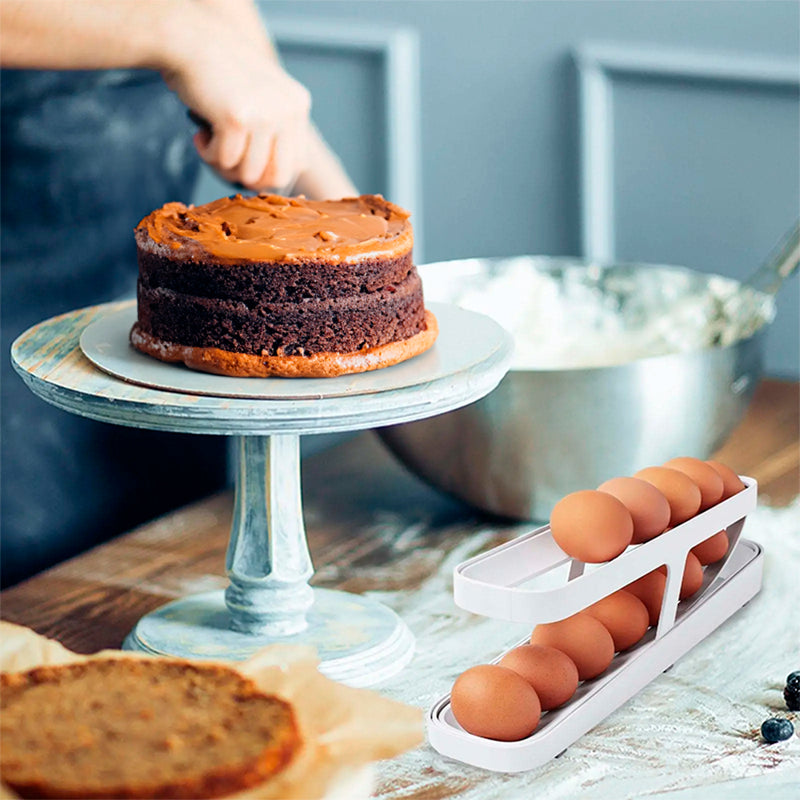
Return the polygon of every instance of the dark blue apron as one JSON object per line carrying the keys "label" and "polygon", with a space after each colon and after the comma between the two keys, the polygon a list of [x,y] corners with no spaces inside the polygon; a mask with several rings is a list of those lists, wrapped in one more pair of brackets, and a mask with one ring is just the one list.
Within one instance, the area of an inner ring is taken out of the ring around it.
{"label": "dark blue apron", "polygon": [[9,350],[14,338],[36,322],[73,309],[134,295],[137,269],[132,229],[144,215],[170,200],[190,201],[198,168],[185,109],[154,72],[141,71],[67,72],[5,70],[1,71],[2,229],[0,273],[2,312],[2,425],[0,566],[4,586],[221,486],[224,474],[224,442],[214,437],[162,434],[95,423],[55,409],[32,395],[10,366]]}

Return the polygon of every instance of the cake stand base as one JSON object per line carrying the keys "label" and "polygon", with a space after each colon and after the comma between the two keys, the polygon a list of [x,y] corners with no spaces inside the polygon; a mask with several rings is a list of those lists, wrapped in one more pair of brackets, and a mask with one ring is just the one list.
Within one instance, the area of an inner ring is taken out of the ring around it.
{"label": "cake stand base", "polygon": [[181,599],[162,607],[142,618],[123,643],[123,649],[144,652],[154,655],[223,660],[245,660],[260,648],[273,643],[310,645],[316,648],[320,661],[320,670],[328,677],[354,687],[364,687],[380,683],[403,669],[413,657],[415,640],[405,623],[389,608],[367,597],[331,590],[314,588],[314,602],[307,615],[307,627],[295,635],[274,637],[240,633],[231,629],[231,617],[222,591],[206,593]]}

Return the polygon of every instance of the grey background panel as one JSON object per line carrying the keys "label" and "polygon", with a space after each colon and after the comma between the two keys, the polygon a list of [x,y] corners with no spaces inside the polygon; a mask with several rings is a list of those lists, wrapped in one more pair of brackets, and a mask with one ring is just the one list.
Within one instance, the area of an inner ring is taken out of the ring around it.
{"label": "grey background panel", "polygon": [[[519,254],[580,254],[581,248],[578,82],[573,56],[584,44],[601,43],[644,48],[676,48],[721,59],[764,57],[800,62],[800,7],[794,2],[602,0],[587,2],[420,0],[416,2],[361,0],[267,0],[259,3],[264,17],[308,26],[413,28],[419,36],[420,72],[407,80],[419,80],[421,125],[420,209],[412,208],[424,225],[424,260]],[[741,277],[757,265],[800,212],[798,119],[800,102],[794,89],[626,77],[613,79],[615,244],[618,258],[665,261]],[[387,191],[385,103],[382,60],[347,48],[302,48],[294,44],[281,50],[287,66],[313,91],[315,120],[364,191]],[[766,371],[775,375],[800,377],[800,281],[796,276],[784,289],[768,344]]]}
{"label": "grey background panel", "polygon": [[383,66],[378,55],[366,52],[332,52],[327,49],[297,46],[282,46],[281,56],[288,71],[302,83],[313,88],[314,118],[332,148],[347,166],[349,174],[356,185],[364,193],[387,193],[387,177],[383,143],[386,137],[385,110],[382,75]]}
{"label": "grey background panel", "polygon": [[[797,181],[800,170],[798,95],[796,90],[670,81],[635,81],[614,82],[616,253],[619,258],[684,264],[697,269],[746,279],[776,241],[799,215]],[[795,277],[778,298],[777,321],[767,337],[767,371],[788,373],[800,363],[798,281]]]}

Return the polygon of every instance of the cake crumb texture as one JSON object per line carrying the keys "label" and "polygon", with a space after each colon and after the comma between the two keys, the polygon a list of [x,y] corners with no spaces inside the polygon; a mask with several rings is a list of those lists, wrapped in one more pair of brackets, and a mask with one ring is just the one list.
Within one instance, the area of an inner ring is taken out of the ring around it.
{"label": "cake crumb texture", "polygon": [[192,347],[165,341],[146,332],[139,323],[134,324],[130,336],[132,346],[142,352],[165,362],[185,364],[189,368],[209,373],[233,377],[325,378],[364,372],[388,367],[409,359],[426,351],[433,345],[438,335],[438,325],[435,315],[429,310],[424,311],[425,324],[420,332],[408,338],[348,353],[326,352],[309,355],[279,355],[239,353],[212,347]]}
{"label": "cake crumb texture", "polygon": [[0,773],[4,782],[23,797],[64,798],[187,798],[222,797],[260,783],[281,770],[300,747],[300,738],[291,708],[284,700],[262,693],[251,680],[224,666],[167,660],[105,659],[4,674],[0,678],[2,717],[0,721]]}

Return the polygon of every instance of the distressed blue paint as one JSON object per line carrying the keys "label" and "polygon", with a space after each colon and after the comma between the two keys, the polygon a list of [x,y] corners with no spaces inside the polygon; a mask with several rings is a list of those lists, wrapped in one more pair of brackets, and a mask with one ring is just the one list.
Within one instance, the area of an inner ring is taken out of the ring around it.
{"label": "distressed blue paint", "polygon": [[231,583],[224,594],[234,629],[244,633],[270,635],[280,637],[303,631],[307,626],[306,613],[313,603],[313,593],[308,583],[313,573],[304,527],[301,503],[299,437],[290,434],[265,437],[236,437],[237,459],[236,488],[231,537],[226,560],[226,570]]}
{"label": "distressed blue paint", "polygon": [[123,649],[189,658],[242,661],[264,646],[275,643],[309,645],[315,648],[320,661],[320,670],[330,678],[357,687],[365,687],[385,680],[405,667],[414,654],[414,638],[406,625],[393,611],[369,598],[325,589],[315,589],[314,603],[308,614],[308,625],[302,632],[278,637],[266,634],[256,635],[235,631],[222,592],[205,593],[173,602],[143,618],[125,641]]}

